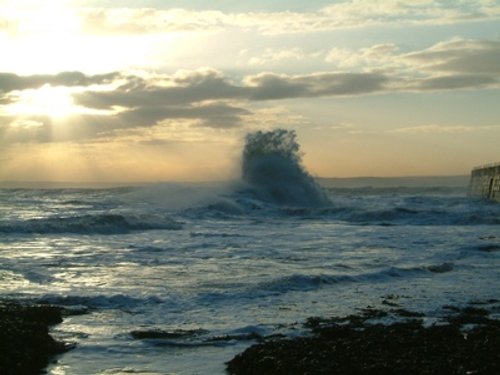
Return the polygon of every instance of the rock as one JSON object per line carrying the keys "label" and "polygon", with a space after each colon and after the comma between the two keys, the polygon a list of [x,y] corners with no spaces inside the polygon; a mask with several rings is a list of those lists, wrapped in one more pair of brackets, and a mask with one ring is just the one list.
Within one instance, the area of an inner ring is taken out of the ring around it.
{"label": "rock", "polygon": [[131,332],[132,337],[135,339],[175,339],[188,337],[195,336],[206,333],[208,332],[202,329],[188,330],[178,330],[168,331],[154,328],[156,329],[142,330],[136,330]]}
{"label": "rock", "polygon": [[0,374],[6,375],[31,374],[39,374],[48,364],[52,356],[69,350],[72,345],[54,340],[48,333],[49,326],[62,322],[62,308],[44,305],[25,305],[11,301],[0,301]]}
{"label": "rock", "polygon": [[[372,310],[362,312],[359,316],[350,316],[346,318],[310,319],[307,324],[314,335],[287,339],[265,341],[252,346],[227,363],[227,373],[236,375],[327,374],[500,374],[500,321],[490,318],[487,310],[470,307],[449,312],[441,323],[427,327],[423,326],[421,321],[413,320],[396,321],[392,324],[368,323],[366,317],[381,315]],[[397,315],[422,316],[418,313],[407,314],[405,311],[396,311]]]}

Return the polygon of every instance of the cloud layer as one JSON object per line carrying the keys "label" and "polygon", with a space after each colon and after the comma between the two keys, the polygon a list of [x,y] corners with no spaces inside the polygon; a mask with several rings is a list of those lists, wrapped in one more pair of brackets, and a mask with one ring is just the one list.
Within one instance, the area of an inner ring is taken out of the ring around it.
{"label": "cloud layer", "polygon": [[60,86],[65,86],[69,87],[74,86],[85,86],[106,84],[110,83],[120,75],[117,73],[112,73],[88,76],[80,72],[64,72],[54,75],[41,75],[21,76],[11,73],[0,73],[0,94],[18,90],[35,89],[42,87],[43,85]]}
{"label": "cloud layer", "polygon": [[[423,50],[401,53],[395,44],[380,44],[358,50],[330,51],[325,58],[339,70],[295,75],[266,72],[246,76],[237,81],[217,69],[205,68],[190,71],[181,70],[173,74],[146,74],[114,73],[95,75],[86,75],[80,72],[65,72],[54,75],[41,75],[21,76],[10,73],[0,73],[0,128],[5,140],[12,142],[33,141],[40,142],[78,140],[106,136],[120,129],[150,128],[170,120],[190,120],[194,126],[224,129],[240,127],[252,116],[251,104],[290,99],[325,97],[341,97],[402,92],[419,92],[489,88],[500,88],[500,42],[459,39],[455,38],[431,46]],[[79,89],[72,93],[74,104],[94,112],[76,114],[67,119],[71,130],[64,132],[57,131],[56,121],[45,115],[14,116],[3,110],[22,98],[20,91],[31,89],[37,89],[46,85]]]}
{"label": "cloud layer", "polygon": [[[74,17],[74,25],[80,25],[82,32],[101,35],[120,35],[159,34],[177,32],[199,32],[203,33],[236,30],[269,35],[329,31],[340,29],[392,24],[421,25],[436,25],[498,19],[500,15],[500,5],[497,1],[482,0],[458,1],[442,0],[437,1],[425,0],[386,0],[382,1],[362,0],[351,0],[337,3],[315,11],[303,12],[284,11],[278,12],[226,12],[219,10],[205,10],[134,8],[76,8],[66,14],[67,17]],[[23,14],[16,12],[14,6],[14,10],[4,11],[0,17],[0,31],[12,34],[22,34],[27,30],[36,31],[36,24],[33,20],[38,12],[35,6],[31,16],[26,8]]]}
{"label": "cloud layer", "polygon": [[85,31],[100,34],[123,34],[183,32],[215,32],[232,29],[255,32],[266,35],[327,31],[343,28],[362,27],[387,24],[388,22],[414,25],[423,24],[440,24],[459,23],[500,18],[500,5],[493,1],[476,0],[465,2],[421,0],[417,1],[399,0],[374,1],[368,0],[351,0],[332,5],[313,12],[260,12],[228,13],[214,10],[206,11],[192,11],[181,9],[160,10],[156,9],[89,9],[80,11]]}

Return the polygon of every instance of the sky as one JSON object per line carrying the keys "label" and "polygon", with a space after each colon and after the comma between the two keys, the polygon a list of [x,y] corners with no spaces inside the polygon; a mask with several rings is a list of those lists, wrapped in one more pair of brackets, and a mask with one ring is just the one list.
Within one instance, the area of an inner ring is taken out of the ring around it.
{"label": "sky", "polygon": [[245,1],[223,0],[131,0],[119,1],[67,0],[0,0],[0,180],[37,181],[196,181],[236,179],[246,133],[277,128],[296,130],[305,166],[315,177],[452,175],[468,174],[473,166],[500,161],[500,0],[440,1],[408,0],[261,0]]}

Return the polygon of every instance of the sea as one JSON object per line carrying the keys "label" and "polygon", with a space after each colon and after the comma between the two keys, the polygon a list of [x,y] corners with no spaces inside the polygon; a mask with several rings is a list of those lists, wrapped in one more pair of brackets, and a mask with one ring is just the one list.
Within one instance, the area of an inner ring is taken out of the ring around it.
{"label": "sea", "polygon": [[[209,183],[163,183],[100,188],[0,188],[0,298],[62,306],[74,312],[51,330],[53,337],[76,344],[73,349],[55,359],[47,369],[47,374],[224,374],[226,362],[264,336],[279,335],[291,337],[304,334],[303,323],[310,316],[340,316],[358,312],[365,307],[386,308],[388,301],[406,309],[420,311],[432,317],[446,305],[462,306],[470,302],[500,299],[500,205],[467,197],[466,186],[438,185],[442,180],[429,180],[424,184],[398,180],[357,180],[350,184],[333,180],[315,180],[305,171],[297,154],[275,150],[250,151],[252,139],[248,139],[241,178],[231,182]],[[169,332],[157,337],[133,335],[137,332]]]}

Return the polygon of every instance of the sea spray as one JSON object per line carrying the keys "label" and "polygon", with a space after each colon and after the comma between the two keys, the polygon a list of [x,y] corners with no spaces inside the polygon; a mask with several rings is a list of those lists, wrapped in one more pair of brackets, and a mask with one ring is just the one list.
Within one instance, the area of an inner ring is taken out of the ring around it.
{"label": "sea spray", "polygon": [[247,134],[242,157],[242,179],[254,189],[260,197],[283,205],[294,206],[323,206],[331,204],[325,192],[317,184],[313,177],[306,171],[302,165],[300,146],[297,142],[295,130],[276,129],[268,132],[259,131]]}

